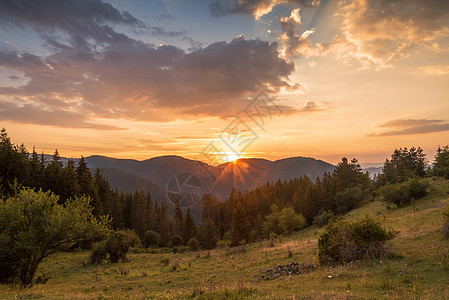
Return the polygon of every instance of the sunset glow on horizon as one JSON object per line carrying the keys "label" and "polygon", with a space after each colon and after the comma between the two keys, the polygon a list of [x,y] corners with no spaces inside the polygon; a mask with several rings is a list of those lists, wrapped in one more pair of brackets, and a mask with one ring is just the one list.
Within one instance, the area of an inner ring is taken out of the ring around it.
{"label": "sunset glow on horizon", "polygon": [[449,1],[416,1],[336,0],[324,1],[288,0],[238,1],[230,0],[192,1],[118,1],[114,0],[58,1],[45,0],[38,3],[8,0],[0,2],[0,127],[4,127],[14,143],[23,143],[30,150],[52,154],[56,148],[64,158],[95,155],[142,160],[165,155],[177,155],[215,165],[244,158],[262,158],[272,160],[298,156],[311,157],[335,164],[344,156],[358,158],[361,163],[381,164],[396,148],[418,146],[424,149],[431,162],[438,146],[449,144]]}

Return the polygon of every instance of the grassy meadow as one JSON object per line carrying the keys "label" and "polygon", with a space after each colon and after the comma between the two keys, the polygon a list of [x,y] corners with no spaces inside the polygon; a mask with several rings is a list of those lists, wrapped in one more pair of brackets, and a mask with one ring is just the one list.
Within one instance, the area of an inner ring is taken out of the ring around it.
{"label": "grassy meadow", "polygon": [[[368,214],[381,221],[385,226],[401,232],[390,243],[394,255],[387,259],[358,262],[336,267],[321,267],[309,273],[282,277],[267,281],[260,279],[260,270],[291,262],[317,264],[317,240],[322,230],[312,226],[291,235],[277,238],[272,246],[265,240],[246,245],[246,253],[232,253],[233,249],[224,248],[207,251],[176,253],[151,253],[145,249],[132,249],[128,257],[130,261],[115,264],[107,263],[96,265],[87,264],[90,251],[78,251],[51,255],[39,267],[36,276],[50,277],[46,283],[36,284],[31,288],[25,289],[10,285],[0,285],[0,299],[27,299],[31,298],[54,299],[120,299],[124,298],[147,299],[238,299],[242,298],[257,299],[381,299],[386,298],[409,299],[449,299],[449,240],[442,239],[441,230],[443,218],[440,212],[449,205],[449,180],[428,178],[431,183],[428,196],[402,208],[388,209],[384,203],[377,201],[363,203],[359,208],[349,213],[346,217],[352,219]],[[293,255],[289,258],[289,249]]]}

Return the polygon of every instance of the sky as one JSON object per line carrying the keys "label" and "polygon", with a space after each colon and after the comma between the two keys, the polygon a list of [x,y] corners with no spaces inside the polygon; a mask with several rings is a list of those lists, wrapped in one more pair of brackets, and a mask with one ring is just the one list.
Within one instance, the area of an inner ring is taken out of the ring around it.
{"label": "sky", "polygon": [[296,156],[314,157],[336,164],[343,156],[356,158],[365,165],[382,163],[396,148],[420,146],[432,161],[437,146],[449,144],[449,0],[156,0],[152,1],[136,0],[39,0],[1,0],[0,8],[0,123],[16,143],[24,143],[27,148],[50,154],[56,149],[65,157],[97,155],[141,160],[163,155],[178,155],[214,164],[239,158],[256,157],[273,160]]}

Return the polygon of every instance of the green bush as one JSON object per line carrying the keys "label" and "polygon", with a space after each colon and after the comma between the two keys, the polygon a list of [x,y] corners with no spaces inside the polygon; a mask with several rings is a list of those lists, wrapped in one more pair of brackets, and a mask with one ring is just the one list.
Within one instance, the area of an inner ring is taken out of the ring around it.
{"label": "green bush", "polygon": [[326,226],[331,220],[335,219],[335,216],[333,212],[329,210],[330,211],[325,211],[318,215],[314,218],[313,224],[320,228]]}
{"label": "green bush", "polygon": [[135,247],[140,244],[140,239],[134,230],[130,229],[126,229],[124,230],[123,231],[123,241],[130,247]]}
{"label": "green bush", "polygon": [[325,231],[320,237],[318,241],[319,252],[318,256],[320,264],[327,265],[350,262],[350,261],[382,257],[388,253],[386,242],[394,237],[398,233],[393,231],[386,231],[379,222],[367,216],[354,222],[343,220],[332,221],[325,227]]}
{"label": "green bush", "polygon": [[99,243],[93,248],[90,259],[90,263],[96,264],[100,263],[102,260],[107,258],[111,263],[117,263],[121,258],[122,262],[126,260],[126,255],[129,250],[129,246],[125,238],[128,232],[122,231],[115,231],[110,234],[105,240]]}
{"label": "green bush", "polygon": [[362,198],[362,189],[358,187],[350,187],[352,188],[347,188],[343,191],[336,194],[334,198],[336,206],[336,213],[340,213],[343,214],[357,207]]}
{"label": "green bush", "polygon": [[198,227],[197,231],[197,235],[196,237],[199,242],[200,246],[204,249],[211,249],[215,248],[218,238],[217,240],[218,231],[215,225],[212,220],[209,218],[205,222]]}
{"label": "green bush", "polygon": [[394,205],[401,206],[410,203],[412,198],[418,199],[426,195],[429,184],[427,181],[420,179],[416,178],[412,178],[408,180],[400,183],[392,184],[388,184],[383,186],[379,189],[379,193],[382,197],[385,202],[389,205],[396,204]]}
{"label": "green bush", "polygon": [[172,247],[175,247],[184,245],[184,242],[182,237],[178,235],[173,235],[171,238],[170,243]]}
{"label": "green bush", "polygon": [[306,225],[306,221],[304,217],[300,214],[296,213],[293,208],[289,207],[284,207],[281,211],[277,206],[273,204],[271,208],[271,214],[265,217],[265,220],[263,224],[263,230],[266,237],[271,233],[281,234],[282,233],[287,234],[300,229]]}
{"label": "green bush", "polygon": [[20,281],[23,287],[32,285],[35,273],[41,261],[56,251],[67,249],[85,241],[100,240],[106,236],[109,230],[109,220],[105,218],[97,218],[93,216],[89,198],[83,197],[67,200],[64,205],[59,203],[59,197],[49,192],[35,191],[28,188],[23,188],[13,197],[6,199],[0,199],[0,281]]}
{"label": "green bush", "polygon": [[193,251],[198,251],[200,247],[199,242],[196,238],[191,238],[188,242],[187,244],[190,250]]}
{"label": "green bush", "polygon": [[159,242],[160,238],[159,234],[156,232],[152,230],[150,230],[145,232],[142,239],[142,243],[145,248],[147,248],[151,246],[157,246]]}

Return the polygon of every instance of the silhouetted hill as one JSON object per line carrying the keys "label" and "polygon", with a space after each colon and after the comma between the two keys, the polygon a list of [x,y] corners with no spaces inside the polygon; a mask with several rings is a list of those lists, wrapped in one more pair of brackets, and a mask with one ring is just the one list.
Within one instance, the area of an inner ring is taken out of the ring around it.
{"label": "silhouetted hill", "polygon": [[150,192],[153,200],[160,202],[166,200],[166,194],[165,189],[150,181],[144,178],[129,172],[115,168],[100,168],[101,172],[103,176],[107,179],[110,184],[112,188],[117,189],[120,191],[133,193],[137,190],[141,190],[146,193]]}
{"label": "silhouetted hill", "polygon": [[[178,156],[161,156],[142,161],[127,159],[117,159],[100,156],[93,156],[85,158],[89,168],[94,169],[98,166],[108,172],[104,177],[109,178],[114,173],[111,184],[121,190],[133,190],[135,186],[147,185],[141,179],[145,179],[164,189],[173,191],[176,187],[173,183],[177,181],[180,186],[184,183],[188,184],[190,188],[200,188],[208,190],[222,200],[228,196],[232,188],[242,191],[255,188],[259,184],[263,184],[268,181],[287,180],[302,176],[307,176],[313,180],[327,172],[332,172],[334,166],[323,161],[312,158],[296,157],[273,161],[255,158],[241,159],[236,162],[225,163],[218,166],[211,166],[202,162],[188,159]],[[113,172],[109,170],[111,168],[124,171],[138,177],[133,179],[129,174]],[[119,184],[120,176],[123,176],[123,182]],[[188,177],[190,182],[184,182]],[[192,174],[193,177],[186,176]]]}
{"label": "silhouetted hill", "polygon": [[[172,155],[157,157],[142,161],[130,159],[119,159],[95,155],[85,158],[88,167],[94,172],[97,167],[101,169],[103,174],[109,181],[112,187],[129,192],[139,189],[151,192],[153,196],[161,199],[166,198],[167,192],[176,194],[176,192],[183,193],[201,193],[207,190],[222,200],[229,196],[233,187],[240,191],[254,189],[259,184],[264,184],[269,181],[288,180],[306,175],[313,181],[322,176],[324,172],[332,172],[335,166],[323,161],[308,157],[294,157],[273,161],[256,158],[247,158],[215,166],[211,166],[203,162]],[[66,162],[68,158],[61,158],[62,162]],[[189,203],[196,202],[190,198]],[[47,160],[52,159],[49,154]],[[74,159],[77,164],[79,159]]]}

